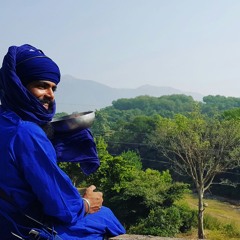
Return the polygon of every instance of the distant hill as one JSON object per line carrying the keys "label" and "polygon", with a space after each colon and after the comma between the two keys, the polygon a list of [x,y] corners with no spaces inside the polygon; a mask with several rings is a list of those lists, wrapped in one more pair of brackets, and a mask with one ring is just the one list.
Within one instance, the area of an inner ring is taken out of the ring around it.
{"label": "distant hill", "polygon": [[145,85],[134,89],[120,88],[113,88],[97,82],[90,80],[84,80],[75,78],[69,75],[64,75],[66,76],[62,76],[61,83],[55,95],[57,103],[57,112],[67,112],[65,113],[79,112],[91,110],[98,110],[107,106],[111,106],[113,100],[116,100],[122,98],[133,98],[137,96],[143,95],[147,95],[155,97],[159,97],[163,95],[182,94],[194,97],[193,98],[198,101],[202,101],[203,95],[196,93],[185,92],[169,87],[158,87],[149,85]]}

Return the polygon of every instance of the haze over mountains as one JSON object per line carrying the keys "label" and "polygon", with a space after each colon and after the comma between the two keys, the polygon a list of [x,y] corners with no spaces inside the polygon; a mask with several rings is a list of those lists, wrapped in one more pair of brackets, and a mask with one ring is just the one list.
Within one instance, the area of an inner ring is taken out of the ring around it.
{"label": "haze over mountains", "polygon": [[183,94],[191,96],[198,101],[202,100],[203,95],[197,93],[185,92],[169,87],[161,87],[146,85],[134,89],[120,88],[113,88],[97,82],[90,80],[86,80],[78,79],[69,75],[64,75],[61,80],[61,84],[57,90],[56,95],[55,93],[57,104],[57,112],[67,112],[65,113],[81,112],[91,110],[98,110],[107,106],[111,106],[112,101],[122,98],[133,98],[137,96],[143,95],[147,95],[157,97],[164,95],[179,94]]}

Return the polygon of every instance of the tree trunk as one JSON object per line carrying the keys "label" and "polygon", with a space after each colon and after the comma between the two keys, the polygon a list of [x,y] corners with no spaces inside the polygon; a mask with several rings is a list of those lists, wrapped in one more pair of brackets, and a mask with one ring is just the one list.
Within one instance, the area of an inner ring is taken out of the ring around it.
{"label": "tree trunk", "polygon": [[202,188],[198,189],[198,239],[205,239],[204,229],[203,222],[203,217],[204,213],[203,215],[204,210],[203,201],[203,193],[204,195]]}

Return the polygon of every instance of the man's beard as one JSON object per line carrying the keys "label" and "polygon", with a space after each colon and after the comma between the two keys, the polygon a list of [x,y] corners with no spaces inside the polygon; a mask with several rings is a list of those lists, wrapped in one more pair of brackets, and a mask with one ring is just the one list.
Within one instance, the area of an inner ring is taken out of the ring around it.
{"label": "man's beard", "polygon": [[43,106],[45,103],[48,104],[48,112],[52,112],[53,111],[54,101],[53,101],[46,99],[39,99],[40,102]]}
{"label": "man's beard", "polygon": [[[50,122],[47,123],[42,125],[41,126],[41,127],[46,134],[49,139],[53,139],[54,135],[54,130]],[[53,111],[54,101],[53,101],[46,99],[40,99],[41,104],[43,104],[47,103],[48,105],[48,112],[52,112]]]}
{"label": "man's beard", "polygon": [[41,127],[46,134],[47,136],[50,140],[53,139],[54,135],[54,131],[53,127],[49,121],[48,123],[41,125]]}

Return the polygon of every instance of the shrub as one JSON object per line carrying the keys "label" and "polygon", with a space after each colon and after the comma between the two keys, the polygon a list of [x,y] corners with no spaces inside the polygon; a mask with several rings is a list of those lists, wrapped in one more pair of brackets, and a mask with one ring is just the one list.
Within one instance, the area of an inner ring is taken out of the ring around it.
{"label": "shrub", "polygon": [[223,226],[223,230],[224,234],[225,234],[229,237],[240,237],[240,231],[237,226],[233,223],[229,224],[226,224]]}
{"label": "shrub", "polygon": [[214,230],[220,230],[222,226],[222,224],[217,218],[210,216],[212,215],[206,214],[204,216],[204,227],[205,229]]}
{"label": "shrub", "polygon": [[141,219],[139,223],[135,226],[130,227],[129,232],[130,233],[140,234],[147,235],[151,235],[167,237],[172,237],[176,235],[179,231],[179,229],[182,224],[181,216],[180,212],[178,208],[174,206],[165,209],[163,209],[159,207],[156,208],[151,210],[150,213],[146,219]]}
{"label": "shrub", "polygon": [[214,217],[210,215],[206,214],[204,218],[204,223],[205,229],[206,229],[219,232],[219,233],[223,234],[228,237],[236,238],[237,236],[239,239],[240,235],[240,232],[237,226],[233,223],[229,223],[225,224],[221,222],[221,221]]}
{"label": "shrub", "polygon": [[187,204],[181,204],[177,206],[179,209],[180,214],[182,223],[179,230],[181,231],[179,232],[185,233],[189,231],[194,227],[197,226],[197,212],[196,210],[192,210]]}

